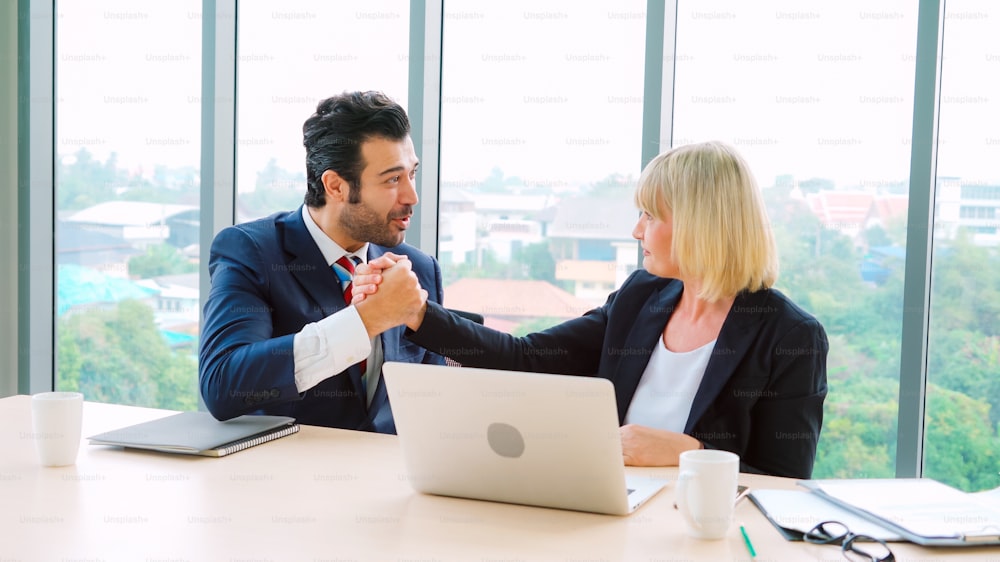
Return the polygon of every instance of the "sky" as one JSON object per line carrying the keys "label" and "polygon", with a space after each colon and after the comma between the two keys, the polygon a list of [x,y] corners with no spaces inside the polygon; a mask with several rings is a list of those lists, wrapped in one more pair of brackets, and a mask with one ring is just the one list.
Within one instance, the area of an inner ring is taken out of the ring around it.
{"label": "sky", "polygon": [[[818,177],[834,179],[839,187],[875,187],[905,180],[909,172],[917,1],[758,2],[681,0],[678,15],[676,58],[674,144],[721,138],[742,150],[762,185],[770,185],[777,174],[791,174],[800,180]],[[533,185],[568,186],[593,182],[612,174],[639,175],[646,0],[599,3],[516,1],[491,4],[450,0],[446,2],[442,92],[442,182],[447,186],[474,185],[496,167]],[[123,0],[97,2],[60,2],[57,23],[57,152],[64,155],[84,146],[101,159],[114,150],[125,167],[148,170],[157,164],[198,166],[200,158],[201,1],[139,4]],[[281,2],[241,1],[239,29],[238,181],[242,192],[251,188],[258,172],[272,156],[283,168],[302,171],[301,125],[321,98],[351,89],[380,89],[407,106],[409,1],[343,2],[288,0]],[[987,0],[949,0],[946,24],[938,173],[978,181],[1000,181],[995,163],[1000,157],[1000,37],[995,32],[1000,10]]]}

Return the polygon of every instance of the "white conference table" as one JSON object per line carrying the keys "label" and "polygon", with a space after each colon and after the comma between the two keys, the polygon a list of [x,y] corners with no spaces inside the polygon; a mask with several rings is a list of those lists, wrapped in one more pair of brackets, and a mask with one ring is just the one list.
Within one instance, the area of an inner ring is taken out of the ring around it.
{"label": "white conference table", "polygon": [[[299,433],[222,458],[197,457],[88,445],[84,438],[75,466],[44,469],[38,464],[31,432],[29,396],[0,398],[0,561],[88,561],[173,562],[202,560],[215,562],[340,561],[625,561],[750,561],[737,525],[720,541],[703,541],[686,536],[680,514],[672,507],[675,487],[671,484],[631,516],[620,517],[425,495],[414,492],[408,484],[396,436],[305,426]],[[757,551],[756,562],[841,561],[840,548],[785,541],[749,500],[738,505],[735,520],[745,525]],[[85,402],[83,437],[167,415],[171,411]],[[1000,548],[933,549],[897,543],[891,545],[899,561],[970,560],[1000,562]],[[795,480],[743,474],[740,482],[753,488],[795,488]],[[631,472],[669,477],[672,481],[676,468],[627,469]]]}

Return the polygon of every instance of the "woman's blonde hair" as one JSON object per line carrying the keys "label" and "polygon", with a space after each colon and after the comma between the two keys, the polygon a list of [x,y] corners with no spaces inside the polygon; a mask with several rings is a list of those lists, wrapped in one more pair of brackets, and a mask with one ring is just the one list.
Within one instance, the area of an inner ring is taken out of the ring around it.
{"label": "woman's blonde hair", "polygon": [[701,280],[701,291],[698,297],[711,301],[733,296],[743,291],[754,291],[771,287],[777,280],[779,266],[773,234],[760,191],[747,164],[734,148],[720,142],[714,141],[677,147],[657,156],[642,170],[635,196],[637,207],[662,221],[666,211],[671,214],[673,223],[672,256],[684,278]]}

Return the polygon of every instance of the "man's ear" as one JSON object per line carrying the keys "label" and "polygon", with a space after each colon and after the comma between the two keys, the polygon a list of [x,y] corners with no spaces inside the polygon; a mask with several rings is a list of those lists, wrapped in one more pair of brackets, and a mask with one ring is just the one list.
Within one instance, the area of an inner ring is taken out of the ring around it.
{"label": "man's ear", "polygon": [[349,183],[345,180],[336,172],[332,170],[327,170],[321,175],[321,180],[323,184],[326,198],[333,201],[348,202],[350,187]]}

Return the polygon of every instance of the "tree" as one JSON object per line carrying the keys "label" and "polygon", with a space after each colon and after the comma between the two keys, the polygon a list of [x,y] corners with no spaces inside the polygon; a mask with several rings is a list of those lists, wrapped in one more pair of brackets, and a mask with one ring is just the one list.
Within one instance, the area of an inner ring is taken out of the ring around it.
{"label": "tree", "polygon": [[962,393],[945,389],[937,385],[928,385],[927,400],[926,428],[927,432],[925,458],[925,476],[943,481],[968,492],[1000,487],[1000,476],[996,470],[1000,461],[1000,442],[997,438],[998,427],[989,417],[990,405]]}
{"label": "tree", "polygon": [[546,281],[555,283],[555,275],[556,263],[546,242],[540,243],[530,244],[521,249],[513,261],[519,261],[527,266],[529,279]]}
{"label": "tree", "polygon": [[597,197],[630,198],[637,185],[638,181],[631,174],[625,175],[624,174],[611,174],[589,185],[586,191],[589,195]]}
{"label": "tree", "polygon": [[510,333],[515,336],[524,336],[536,332],[542,331],[558,324],[562,323],[565,319],[550,317],[538,317],[518,324]]}
{"label": "tree", "polygon": [[101,202],[112,200],[117,197],[116,188],[124,184],[126,179],[124,174],[118,171],[116,165],[116,158],[113,153],[106,164],[97,161],[87,149],[81,147],[73,156],[59,160],[56,171],[56,208],[62,211],[71,211],[80,210]]}
{"label": "tree", "polygon": [[130,259],[128,263],[128,268],[130,276],[143,279],[160,276],[195,272],[198,268],[197,264],[191,262],[176,248],[168,244],[158,244],[147,247],[146,252]]}
{"label": "tree", "polygon": [[279,167],[275,158],[271,158],[262,170],[257,173],[255,185],[253,191],[240,192],[239,201],[244,213],[251,216],[263,216],[278,211],[286,210],[295,208],[302,204],[307,188],[307,181],[304,173],[300,171],[292,171]]}
{"label": "tree", "polygon": [[179,410],[193,410],[197,408],[197,363],[193,358],[173,352],[167,345],[155,325],[152,310],[139,301],[124,301],[107,309],[95,308],[71,314],[59,319],[57,330],[57,387],[62,389],[82,392],[88,400]]}

